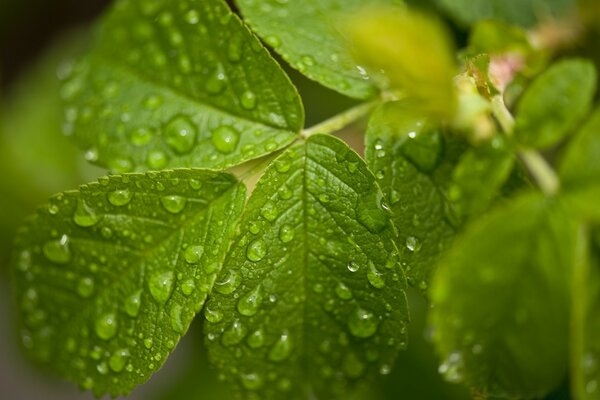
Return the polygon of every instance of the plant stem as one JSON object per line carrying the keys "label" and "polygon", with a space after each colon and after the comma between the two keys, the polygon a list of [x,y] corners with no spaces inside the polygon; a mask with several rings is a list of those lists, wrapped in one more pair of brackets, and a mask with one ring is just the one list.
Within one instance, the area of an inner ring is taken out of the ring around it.
{"label": "plant stem", "polygon": [[332,133],[338,131],[366,115],[370,113],[375,107],[381,103],[380,99],[369,102],[360,104],[309,128],[302,131],[301,135],[304,139],[318,133]]}
{"label": "plant stem", "polygon": [[[534,150],[520,150],[519,156],[543,192],[547,195],[551,196],[555,195],[558,191],[560,184],[558,177],[552,168],[540,153]],[[512,137],[515,123],[513,116],[507,108],[503,100],[502,95],[497,95],[492,98],[492,111],[507,137]]]}

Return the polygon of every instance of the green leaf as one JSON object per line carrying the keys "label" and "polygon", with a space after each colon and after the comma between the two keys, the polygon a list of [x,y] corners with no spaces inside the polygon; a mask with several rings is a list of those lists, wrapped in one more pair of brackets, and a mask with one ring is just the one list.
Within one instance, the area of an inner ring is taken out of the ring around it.
{"label": "green leaf", "polygon": [[523,196],[469,227],[440,262],[440,266],[432,284],[431,293],[433,307],[430,317],[436,347],[443,360],[440,370],[448,380],[456,382],[464,380],[484,397],[541,397],[560,384],[566,372],[569,324],[570,289],[575,231],[560,205],[537,194]]}
{"label": "green leaf", "polygon": [[119,172],[181,167],[225,168],[271,152],[292,142],[303,125],[303,109],[297,92],[285,74],[259,42],[221,0],[191,0],[185,3],[160,0],[150,2],[139,0],[125,1],[119,0],[103,21],[96,46],[75,68],[71,76],[62,87],[62,95],[66,103],[65,134],[73,134],[89,160]]}
{"label": "green leaf", "polygon": [[47,364],[60,374],[99,395],[107,392],[113,395],[126,394],[150,377],[163,363],[202,306],[222,264],[232,231],[245,199],[245,188],[230,175],[202,170],[176,170],[170,171],[112,176],[56,196],[24,225],[18,234],[13,265],[17,298],[21,313],[23,344],[34,359]]}
{"label": "green leaf", "polygon": [[597,399],[599,391],[598,385],[600,377],[598,365],[600,354],[600,342],[597,337],[600,330],[600,318],[598,318],[597,310],[600,305],[600,231],[597,226],[593,229],[583,225],[578,231],[575,264],[574,264],[572,321],[571,354],[571,377],[573,397],[580,400]]}
{"label": "green leaf", "polygon": [[529,27],[535,24],[540,18],[559,17],[570,11],[576,7],[576,0],[546,0],[542,1],[536,0],[437,0],[437,3],[459,22],[466,25],[472,24],[483,19],[496,19],[509,23]]}
{"label": "green leaf", "polygon": [[581,129],[573,138],[570,142],[562,158],[559,169],[560,175],[563,185],[567,190],[593,184],[600,184],[600,142],[600,108],[597,108]]}
{"label": "green leaf", "polygon": [[360,377],[362,381],[381,371],[388,373],[398,350],[406,345],[407,306],[405,296],[405,279],[392,238],[394,232],[375,180],[360,157],[339,140],[329,136],[316,135],[309,138],[306,144],[289,149],[269,166],[254,191],[242,219],[240,233],[235,239],[205,310],[207,342],[210,357],[239,393],[247,393],[247,397],[275,399],[338,398]]}
{"label": "green leaf", "polygon": [[[292,66],[310,78],[332,89],[351,97],[364,99],[375,96],[378,91],[368,73],[353,58],[348,44],[342,33],[345,20],[348,15],[365,7],[364,0],[321,0],[299,1],[274,1],[270,2],[251,0],[236,0],[242,13],[252,27],[264,40]],[[368,5],[399,5],[403,3],[398,0],[373,0]]]}
{"label": "green leaf", "polygon": [[429,15],[405,9],[387,7],[364,11],[357,13],[350,22],[348,30],[353,43],[358,60],[375,70],[383,70],[390,83],[390,87],[400,91],[415,101],[424,111],[437,117],[452,118],[456,105],[456,96],[454,88],[453,79],[457,72],[453,45],[446,27],[437,19]]}
{"label": "green leaf", "polygon": [[449,245],[460,222],[456,218],[447,198],[446,189],[452,174],[452,169],[464,149],[462,142],[445,139],[440,129],[419,114],[415,114],[410,104],[400,102],[385,104],[374,113],[370,121],[366,136],[366,148],[365,153],[370,169],[374,171],[391,209],[394,224],[398,230],[397,241],[402,260],[407,263],[406,268],[410,283],[426,289],[436,259]]}
{"label": "green leaf", "polygon": [[580,59],[566,59],[558,62],[549,68],[533,82],[523,95],[516,107],[515,134],[518,140],[523,146],[542,148],[546,148],[556,144],[572,131],[587,113],[591,105],[596,88],[596,73],[594,65],[588,61]]}

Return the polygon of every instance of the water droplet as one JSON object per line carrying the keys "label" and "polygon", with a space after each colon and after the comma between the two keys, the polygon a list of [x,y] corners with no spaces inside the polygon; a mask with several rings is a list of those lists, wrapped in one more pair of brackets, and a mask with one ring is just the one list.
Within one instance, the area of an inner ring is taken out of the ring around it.
{"label": "water droplet", "polygon": [[288,358],[291,353],[292,348],[292,344],[288,333],[284,332],[275,343],[269,352],[268,356],[271,361],[278,362],[282,361]]}
{"label": "water droplet", "polygon": [[182,313],[183,309],[181,305],[175,303],[171,308],[169,316],[170,316],[171,327],[173,331],[179,333],[183,333],[185,330],[184,322],[182,320]]}
{"label": "water droplet", "polygon": [[236,63],[240,61],[242,57],[242,39],[238,37],[234,37],[229,40],[227,51],[228,60],[232,63]]}
{"label": "water droplet", "polygon": [[184,258],[187,263],[191,264],[195,264],[199,262],[204,251],[203,247],[199,245],[195,245],[187,247],[184,253]]}
{"label": "water droplet", "polygon": [[73,217],[73,221],[78,225],[82,227],[91,227],[99,222],[100,218],[91,207],[88,206],[83,199],[78,199],[77,203],[77,207],[74,213]]}
{"label": "water droplet", "polygon": [[43,252],[47,259],[52,262],[59,264],[64,264],[68,263],[71,259],[71,254],[69,242],[69,239],[67,235],[62,235],[59,240],[53,240],[45,243],[43,247]]}
{"label": "water droplet", "polygon": [[352,173],[356,172],[356,171],[358,167],[358,162],[348,162],[347,164],[347,168],[348,172]]}
{"label": "water droplet", "polygon": [[185,14],[184,18],[187,23],[194,25],[198,23],[200,15],[199,15],[198,11],[191,9]]}
{"label": "water droplet", "polygon": [[[162,97],[158,95],[155,95],[151,94],[144,98],[143,103],[142,102],[143,107],[149,110],[153,110],[157,109],[162,105],[163,101]],[[138,128],[141,129],[145,129],[143,128]]]}
{"label": "water droplet", "polygon": [[313,285],[313,291],[316,293],[322,293],[324,289],[323,285],[321,283],[317,283]]}
{"label": "water droplet", "polygon": [[237,304],[237,309],[239,313],[245,316],[251,316],[255,315],[263,301],[262,286],[258,285],[256,288],[249,292],[245,295],[241,297]]}
{"label": "water droplet", "polygon": [[241,104],[244,109],[250,110],[255,108],[256,106],[256,95],[251,91],[245,91],[241,96]]}
{"label": "water droplet", "polygon": [[153,136],[154,136],[154,132],[150,129],[143,127],[139,127],[132,130],[129,135],[129,142],[135,146],[143,146],[149,143]]}
{"label": "water droplet", "polygon": [[378,321],[375,315],[371,312],[361,308],[357,307],[350,315],[348,322],[348,326],[352,335],[361,338],[366,338],[372,336],[376,332],[378,325]]}
{"label": "water droplet", "polygon": [[421,243],[419,239],[414,236],[410,236],[406,238],[405,244],[408,250],[412,252],[418,252],[421,248]]}
{"label": "water droplet", "polygon": [[294,230],[292,226],[288,224],[284,224],[280,227],[279,234],[279,238],[283,243],[287,243],[293,240],[294,236]]}
{"label": "water droplet", "polygon": [[325,204],[329,203],[330,200],[328,195],[324,193],[321,193],[318,198],[321,203]]}
{"label": "water droplet", "polygon": [[353,261],[349,261],[351,262],[347,265],[348,270],[351,272],[355,272],[359,270],[360,266],[357,262]]}
{"label": "water droplet", "polygon": [[343,360],[342,367],[343,370],[346,375],[352,378],[358,378],[364,373],[365,367],[364,363],[357,357],[355,353],[350,352],[345,355]]}
{"label": "water droplet", "polygon": [[225,278],[221,281],[215,283],[215,289],[218,293],[225,294],[230,294],[234,292],[237,288],[241,282],[241,279],[237,272],[230,270]]}
{"label": "water droplet", "polygon": [[111,356],[109,360],[109,366],[112,371],[116,373],[121,372],[124,368],[127,361],[130,355],[129,350],[125,349],[119,349],[114,352]]}
{"label": "water droplet", "polygon": [[163,304],[168,300],[171,295],[173,289],[174,281],[174,271],[167,271],[165,272],[157,272],[151,276],[148,282],[148,287],[152,296],[158,303]]}
{"label": "water droplet", "polygon": [[275,220],[277,218],[278,214],[278,210],[274,203],[270,201],[266,203],[262,206],[261,212],[261,216],[266,219],[266,220],[271,222]]}
{"label": "water droplet", "polygon": [[246,342],[248,346],[254,349],[259,348],[263,346],[265,341],[265,336],[263,331],[262,328],[260,328],[250,334],[247,338]]}
{"label": "water droplet", "polygon": [[123,206],[129,203],[133,196],[132,192],[126,189],[122,190],[116,190],[112,192],[109,192],[107,196],[108,200],[112,205],[117,206]]}
{"label": "water droplet", "polygon": [[131,317],[137,317],[139,313],[141,305],[141,296],[142,290],[140,289],[129,296],[125,299],[124,304],[124,309],[127,314]]}
{"label": "water droplet", "polygon": [[88,162],[92,162],[92,163],[97,161],[99,157],[98,150],[95,148],[90,148],[85,152],[84,157]]}
{"label": "water droplet", "polygon": [[176,153],[185,154],[191,151],[195,143],[196,139],[197,130],[192,121],[187,117],[179,115],[172,118],[165,127],[163,133],[165,141]]}
{"label": "water droplet", "polygon": [[230,126],[226,125],[222,125],[214,130],[212,133],[212,142],[215,148],[220,152],[224,154],[228,154],[233,152],[236,149],[240,139],[240,135],[238,131],[234,128]]}
{"label": "water droplet", "polygon": [[340,282],[339,282],[335,289],[335,291],[338,297],[343,300],[348,300],[352,298],[353,296],[351,291],[344,283]]}
{"label": "water droplet", "polygon": [[150,150],[147,155],[146,159],[146,163],[150,168],[155,169],[163,169],[168,163],[168,159],[167,155],[163,152],[159,150]]}
{"label": "water droplet", "polygon": [[187,203],[187,199],[183,197],[175,195],[171,195],[167,196],[161,197],[161,202],[164,208],[169,212],[175,214],[179,213],[183,210]]}
{"label": "water droplet", "polygon": [[224,72],[223,73],[220,67],[215,73],[208,78],[205,84],[205,88],[208,93],[214,95],[220,93],[225,89],[226,79]]}
{"label": "water droplet", "polygon": [[374,287],[378,289],[382,289],[385,285],[385,281],[382,274],[378,271],[373,263],[374,262],[369,261],[369,270],[367,273],[367,278],[370,284]]}
{"label": "water droplet", "polygon": [[223,318],[223,314],[222,312],[218,310],[214,310],[208,307],[206,308],[205,309],[205,316],[206,320],[212,323],[216,323],[220,322]]}
{"label": "water droplet", "polygon": [[104,375],[108,374],[109,370],[109,368],[106,362],[103,361],[96,366],[97,371],[102,375]]}
{"label": "water droplet", "polygon": [[143,342],[145,348],[149,350],[153,347],[153,339],[151,338],[145,338]]}
{"label": "water droplet", "polygon": [[286,185],[282,185],[278,191],[278,192],[281,199],[286,200],[291,198],[293,193],[292,192],[290,188]]}
{"label": "water droplet", "polygon": [[269,35],[265,37],[265,42],[270,46],[274,48],[276,48],[280,46],[281,45],[281,41],[279,37],[275,35]]}
{"label": "water droplet", "polygon": [[241,342],[245,336],[247,331],[246,329],[239,320],[234,320],[232,324],[224,331],[221,337],[221,341],[224,346],[230,346],[235,345]]}
{"label": "water droplet", "polygon": [[94,288],[94,282],[92,278],[88,277],[84,277],[79,280],[77,287],[77,291],[80,296],[84,298],[88,298],[89,297],[93,294]]}
{"label": "water droplet", "polygon": [[104,340],[108,340],[115,336],[117,329],[118,324],[117,323],[116,314],[111,312],[102,315],[96,320],[95,327],[95,331],[98,337]]}
{"label": "water droplet", "polygon": [[443,376],[446,381],[453,383],[458,383],[462,381],[463,377],[463,373],[464,363],[462,355],[460,352],[451,352],[441,365],[439,366],[438,371]]}
{"label": "water droplet", "polygon": [[263,381],[261,377],[258,373],[249,373],[247,374],[240,374],[240,379],[242,383],[243,386],[248,390],[256,390],[263,386]]}
{"label": "water droplet", "polygon": [[133,169],[133,162],[128,158],[115,158],[108,160],[108,166],[109,170],[115,173],[119,174],[128,172]]}
{"label": "water droplet", "polygon": [[249,260],[255,262],[262,260],[265,256],[267,252],[267,247],[266,243],[263,239],[259,238],[250,242],[247,247],[246,251],[246,255]]}

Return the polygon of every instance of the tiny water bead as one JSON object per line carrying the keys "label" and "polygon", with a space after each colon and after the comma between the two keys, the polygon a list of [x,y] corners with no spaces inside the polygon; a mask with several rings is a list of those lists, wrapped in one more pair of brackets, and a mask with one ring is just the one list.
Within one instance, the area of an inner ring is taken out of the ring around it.
{"label": "tiny water bead", "polygon": [[292,349],[292,345],[291,341],[290,336],[287,332],[284,332],[275,343],[269,352],[268,356],[270,360],[276,362],[280,362],[286,359],[290,356]]}
{"label": "tiny water bead", "polygon": [[59,240],[52,240],[45,243],[43,247],[43,252],[45,256],[48,260],[57,264],[64,264],[68,263],[71,259],[70,241],[68,236],[66,234],[61,236]]}
{"label": "tiny water bead", "polygon": [[380,289],[384,287],[385,285],[385,281],[382,274],[376,269],[374,264],[372,263],[374,262],[369,261],[369,269],[367,273],[367,278],[370,284],[375,288]]}
{"label": "tiny water bead", "polygon": [[335,288],[335,292],[338,297],[343,300],[348,300],[352,298],[353,296],[351,291],[344,283],[340,282],[339,282]]}
{"label": "tiny water bead", "polygon": [[279,238],[283,243],[287,243],[293,240],[295,234],[292,226],[288,224],[284,224],[280,227],[279,234]]}
{"label": "tiny water bead", "polygon": [[100,216],[90,207],[86,203],[83,199],[78,199],[76,209],[73,215],[73,220],[78,226],[83,227],[90,227],[95,225],[100,221]]}
{"label": "tiny water bead", "polygon": [[129,349],[119,349],[114,352],[111,356],[109,360],[109,366],[112,371],[116,373],[121,372],[124,368],[130,355]]}
{"label": "tiny water bead", "polygon": [[112,205],[120,207],[128,204],[131,200],[133,196],[133,193],[127,189],[117,190],[108,193],[107,196],[108,200]]}
{"label": "tiny water bead", "polygon": [[406,239],[405,244],[407,249],[412,252],[418,252],[421,248],[422,245],[421,242],[417,237],[413,236],[408,236]]}
{"label": "tiny water bead", "polygon": [[124,309],[127,315],[134,318],[138,316],[140,311],[141,303],[141,297],[142,291],[141,289],[126,297],[124,304]]}
{"label": "tiny water bead", "polygon": [[246,374],[242,374],[240,375],[240,379],[244,388],[248,390],[256,390],[262,387],[263,383],[263,381],[261,377],[258,373],[250,373]]}
{"label": "tiny water bead", "polygon": [[237,147],[240,140],[240,135],[239,131],[232,127],[227,125],[222,125],[214,130],[211,137],[214,147],[221,153],[225,154],[229,154],[233,152]]}
{"label": "tiny water bead", "polygon": [[261,237],[250,242],[247,247],[246,252],[247,259],[251,261],[256,262],[262,260],[266,256],[267,250],[267,244]]}
{"label": "tiny water bead", "polygon": [[244,109],[251,110],[255,108],[256,106],[256,95],[251,91],[245,91],[242,95],[240,100],[241,104]]}
{"label": "tiny water bead", "polygon": [[187,263],[191,264],[195,264],[199,262],[203,254],[204,250],[203,246],[197,245],[192,245],[194,246],[189,246],[185,249],[184,254],[184,258]]}
{"label": "tiny water bead", "polygon": [[132,145],[137,146],[143,146],[149,143],[154,136],[154,131],[148,128],[144,127],[139,127],[132,130],[129,135],[129,140]]}
{"label": "tiny water bead", "polygon": [[377,330],[378,324],[378,320],[376,316],[371,312],[362,308],[358,307],[350,314],[348,321],[348,327],[351,333],[355,336],[361,338],[366,338],[374,335]]}
{"label": "tiny water bead", "polygon": [[164,304],[170,297],[173,289],[175,276],[173,271],[167,271],[165,272],[157,272],[151,276],[148,282],[148,286],[150,293],[156,302],[160,304]]}
{"label": "tiny water bead", "polygon": [[181,154],[185,154],[191,151],[195,143],[196,139],[197,130],[193,122],[186,116],[179,115],[174,117],[168,122],[163,131],[164,140],[174,152]]}
{"label": "tiny water bead", "polygon": [[80,296],[84,298],[88,298],[89,297],[93,294],[94,290],[94,281],[92,278],[88,277],[84,277],[79,280],[79,281],[77,285],[77,291]]}
{"label": "tiny water bead", "polygon": [[227,274],[224,279],[219,281],[215,283],[215,289],[218,293],[225,294],[230,294],[234,292],[241,283],[241,278],[237,272],[233,270],[229,270]]}
{"label": "tiny water bead", "polygon": [[170,195],[161,197],[161,203],[166,210],[170,213],[175,214],[180,213],[185,207],[187,203],[187,198],[175,195]]}
{"label": "tiny water bead", "polygon": [[226,75],[219,69],[206,80],[205,87],[206,91],[210,94],[215,95],[221,93],[225,89],[226,83]]}
{"label": "tiny water bead", "polygon": [[261,305],[263,300],[262,287],[263,286],[259,285],[257,287],[239,299],[237,306],[237,309],[239,313],[245,316],[252,316],[256,314]]}
{"label": "tiny water bead", "polygon": [[224,331],[221,337],[221,341],[224,346],[230,346],[235,345],[241,342],[245,337],[247,332],[247,328],[238,320],[234,320],[230,326]]}
{"label": "tiny water bead", "polygon": [[261,211],[261,216],[270,222],[274,221],[277,217],[279,212],[276,206],[273,202],[269,201],[269,202],[265,203],[262,208]]}
{"label": "tiny water bead", "polygon": [[360,265],[355,261],[350,261],[348,265],[347,264],[347,269],[351,272],[355,272],[359,270],[360,269]]}
{"label": "tiny water bead", "polygon": [[216,323],[220,322],[223,318],[223,314],[221,311],[207,307],[205,310],[205,317],[207,321],[212,323]]}
{"label": "tiny water bead", "polygon": [[117,331],[118,324],[117,321],[116,314],[112,312],[101,315],[96,321],[95,324],[95,331],[98,337],[104,340],[108,340],[114,337]]}
{"label": "tiny water bead", "polygon": [[265,342],[265,335],[262,328],[260,328],[248,335],[246,342],[249,347],[253,349],[255,349],[259,348],[263,346]]}

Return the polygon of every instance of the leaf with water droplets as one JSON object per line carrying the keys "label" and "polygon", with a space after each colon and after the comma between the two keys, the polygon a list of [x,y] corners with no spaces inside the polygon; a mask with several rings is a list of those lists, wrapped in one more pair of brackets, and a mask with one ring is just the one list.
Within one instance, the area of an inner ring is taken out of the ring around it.
{"label": "leaf with water droplets", "polygon": [[[237,390],[260,398],[305,399],[312,395],[321,398],[343,398],[357,378],[377,375],[382,366],[392,365],[398,350],[405,345],[407,317],[404,274],[397,259],[389,213],[382,205],[382,196],[364,162],[342,142],[330,136],[314,135],[305,144],[290,148],[269,166],[255,188],[241,221],[239,234],[235,238],[207,307],[205,328],[210,357]],[[289,196],[280,197],[280,187],[292,188]],[[370,355],[375,351],[380,355],[375,360]]]}
{"label": "leaf with water droplets", "polygon": [[[310,78],[334,90],[354,98],[372,98],[378,91],[372,77],[366,70],[353,59],[348,43],[341,33],[346,18],[350,13],[358,11],[365,6],[364,0],[323,0],[301,1],[270,1],[238,0],[237,2],[243,15],[262,38],[293,67]],[[372,0],[369,5],[397,5],[402,3],[396,0]]]}
{"label": "leaf with water droplets", "polygon": [[433,306],[429,315],[434,342],[443,361],[439,370],[450,382],[464,381],[485,397],[539,398],[558,386],[563,380],[568,363],[570,288],[574,251],[575,226],[569,220],[561,203],[545,198],[539,194],[527,194],[492,212],[482,219],[470,225],[441,260],[430,291]]}
{"label": "leaf with water droplets", "polygon": [[225,168],[264,155],[291,143],[303,125],[303,110],[298,93],[282,70],[260,43],[231,11],[223,0],[190,0],[174,2],[162,0],[149,3],[141,0],[124,1],[119,0],[102,20],[98,38],[90,53],[75,65],[73,73],[63,84],[62,95],[71,116],[67,122],[68,131],[79,145],[90,154],[89,160],[119,173],[181,167]]}
{"label": "leaf with water droplets", "polygon": [[513,158],[501,139],[475,148],[468,148],[464,141],[448,135],[413,108],[413,102],[397,102],[386,104],[376,110],[370,121],[366,136],[366,158],[370,168],[375,173],[393,215],[393,221],[398,231],[397,242],[401,259],[406,269],[410,284],[426,289],[437,258],[449,247],[456,232],[467,219],[483,212],[498,195],[499,190],[508,178],[513,166]]}
{"label": "leaf with water droplets", "polygon": [[56,196],[23,226],[18,235],[13,265],[17,297],[21,306],[23,343],[33,357],[48,364],[62,375],[99,394],[124,395],[144,381],[161,366],[202,305],[215,280],[245,199],[245,189],[231,175],[203,170],[176,170],[157,173],[112,176]]}
{"label": "leaf with water droplets", "polygon": [[567,59],[558,62],[550,67],[531,84],[520,99],[517,105],[514,132],[519,143],[526,147],[547,148],[555,145],[574,130],[591,107],[596,89],[597,73],[594,65],[589,61],[581,59]]}

